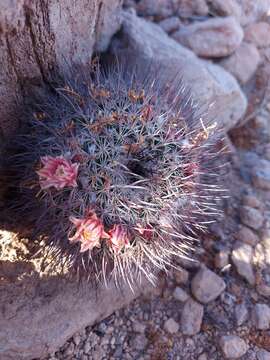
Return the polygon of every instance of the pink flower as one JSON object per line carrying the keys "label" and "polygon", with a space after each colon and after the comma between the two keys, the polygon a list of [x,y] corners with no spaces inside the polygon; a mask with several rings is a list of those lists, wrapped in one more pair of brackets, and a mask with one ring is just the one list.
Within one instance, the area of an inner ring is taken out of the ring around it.
{"label": "pink flower", "polygon": [[142,235],[143,238],[147,240],[151,240],[151,239],[153,236],[153,230],[151,226],[149,225],[148,225],[145,227],[144,227],[140,224],[138,224],[136,228],[133,229],[137,230],[140,235]]}
{"label": "pink flower", "polygon": [[115,253],[119,253],[122,249],[124,247],[129,244],[130,240],[130,237],[127,230],[123,225],[117,224],[118,225],[114,225],[113,227],[109,232],[110,237],[109,239],[109,243]]}
{"label": "pink flower", "polygon": [[41,158],[41,162],[44,167],[36,173],[39,175],[41,189],[46,189],[54,186],[57,190],[63,189],[65,187],[76,187],[77,185],[76,179],[77,179],[79,163],[73,163],[62,156],[54,157],[49,156],[45,156]]}
{"label": "pink flower", "polygon": [[199,168],[197,164],[193,162],[192,163],[186,164],[184,168],[185,177],[186,176],[191,176],[195,174],[198,170]]}
{"label": "pink flower", "polygon": [[100,242],[102,238],[109,238],[109,235],[104,231],[104,227],[102,222],[93,211],[86,218],[80,219],[74,217],[70,217],[70,221],[76,226],[76,232],[74,236],[70,238],[69,237],[69,241],[74,242],[82,242],[80,252],[84,252],[88,250],[92,250],[95,247],[100,247]]}

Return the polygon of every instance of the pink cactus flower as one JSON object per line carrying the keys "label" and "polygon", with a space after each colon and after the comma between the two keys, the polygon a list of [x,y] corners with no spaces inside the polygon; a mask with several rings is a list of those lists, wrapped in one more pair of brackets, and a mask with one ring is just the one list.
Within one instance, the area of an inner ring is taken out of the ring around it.
{"label": "pink cactus flower", "polygon": [[109,235],[104,231],[104,227],[102,222],[93,211],[86,218],[80,219],[74,217],[70,217],[70,221],[74,224],[76,228],[76,232],[74,236],[68,239],[71,242],[81,242],[81,247],[80,252],[84,252],[88,250],[92,251],[91,250],[95,247],[100,247],[100,242],[102,238],[109,238]]}
{"label": "pink cactus flower", "polygon": [[144,228],[141,224],[137,224],[139,225],[135,228],[142,237],[147,240],[151,240],[151,239],[153,236],[153,230],[151,226],[149,225],[148,225],[145,227]]}
{"label": "pink cactus flower", "polygon": [[45,156],[41,158],[41,162],[44,167],[36,173],[39,175],[41,189],[46,189],[54,186],[58,190],[62,189],[65,187],[76,187],[77,185],[76,179],[77,179],[79,163],[73,163],[69,160],[65,159],[63,156],[53,157],[49,156]]}
{"label": "pink cactus flower", "polygon": [[119,224],[115,224],[111,230],[109,232],[110,237],[108,243],[109,241],[109,244],[115,253],[119,253],[125,246],[129,244],[130,240],[130,237],[128,232],[125,226]]}
{"label": "pink cactus flower", "polygon": [[184,168],[184,172],[185,176],[191,176],[195,174],[197,173],[195,172],[197,172],[199,168],[197,164],[193,162],[192,163],[186,164]]}

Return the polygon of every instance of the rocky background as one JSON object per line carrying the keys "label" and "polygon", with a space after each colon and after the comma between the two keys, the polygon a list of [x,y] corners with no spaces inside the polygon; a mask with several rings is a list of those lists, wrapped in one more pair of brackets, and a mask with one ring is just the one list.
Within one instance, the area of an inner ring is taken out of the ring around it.
{"label": "rocky background", "polygon": [[[196,261],[181,261],[182,271],[172,270],[167,274],[161,274],[159,283],[156,288],[144,287],[143,295],[139,289],[132,293],[124,290],[122,295],[111,289],[96,293],[88,289],[77,290],[74,284],[67,284],[57,279],[48,279],[39,267],[38,260],[21,263],[20,254],[29,251],[27,239],[17,240],[6,231],[1,231],[0,279],[1,283],[0,346],[0,358],[5,359],[88,360],[118,359],[159,360],[220,360],[225,359],[270,360],[270,86],[270,0],[126,0],[123,5],[124,11],[110,30],[110,35],[120,28],[110,42],[106,39],[108,51],[125,56],[131,61],[139,60],[157,64],[161,72],[170,75],[177,70],[181,71],[195,98],[203,104],[214,102],[210,115],[226,133],[226,142],[230,151],[228,173],[223,180],[230,196],[224,201],[224,218],[210,228],[210,232],[204,236]],[[126,308],[119,309],[136,297]]]}

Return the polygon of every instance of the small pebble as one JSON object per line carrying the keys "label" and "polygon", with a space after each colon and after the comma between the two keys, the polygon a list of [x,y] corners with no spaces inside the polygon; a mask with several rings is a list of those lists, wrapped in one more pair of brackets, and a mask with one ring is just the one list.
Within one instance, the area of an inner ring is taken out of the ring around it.
{"label": "small pebble", "polygon": [[71,342],[64,352],[64,356],[69,356],[73,354],[74,350],[75,347],[73,343]]}
{"label": "small pebble", "polygon": [[173,318],[169,318],[169,319],[165,321],[164,325],[164,329],[171,334],[176,333],[179,331],[179,325]]}
{"label": "small pebble", "polygon": [[235,314],[236,322],[237,326],[240,326],[244,324],[244,323],[248,318],[248,310],[245,304],[243,303],[235,306]]}
{"label": "small pebble", "polygon": [[240,275],[246,280],[247,280],[250,285],[254,285],[255,283],[255,277],[252,264],[253,254],[253,250],[251,246],[247,244],[238,242],[240,243],[237,243],[235,248],[232,252],[232,261],[236,268],[239,275]]}
{"label": "small pebble", "polygon": [[137,334],[131,338],[130,344],[132,347],[133,348],[139,351],[144,350],[146,348],[148,341],[145,335],[143,334]]}
{"label": "small pebble", "polygon": [[262,268],[262,269],[266,267],[265,251],[264,247],[262,243],[258,243],[255,247],[253,257],[253,262],[257,267]]}
{"label": "small pebble", "polygon": [[262,349],[258,351],[256,355],[257,355],[257,359],[260,360],[270,360],[270,352],[267,351],[263,349]]}
{"label": "small pebble", "polygon": [[248,206],[243,206],[240,210],[240,217],[243,224],[256,230],[260,229],[262,227],[263,221],[264,220],[263,217],[262,213],[258,210]]}
{"label": "small pebble", "polygon": [[76,346],[78,346],[80,342],[81,339],[79,334],[75,334],[73,337],[73,341]]}
{"label": "small pebble", "polygon": [[216,254],[215,257],[214,262],[215,260],[215,267],[219,269],[221,269],[225,267],[229,264],[229,252],[226,250],[222,250]]}
{"label": "small pebble", "polygon": [[208,358],[206,354],[207,353],[202,353],[204,354],[199,355],[198,360],[208,360]]}
{"label": "small pebble", "polygon": [[244,195],[242,199],[242,202],[244,206],[249,206],[253,208],[257,208],[258,209],[262,207],[262,205],[259,199],[254,195],[248,194],[250,195]]}
{"label": "small pebble", "polygon": [[226,359],[237,359],[244,355],[247,351],[248,347],[244,340],[239,337],[239,336],[232,335],[228,335],[226,336],[222,336],[220,340],[220,345],[223,353]]}
{"label": "small pebble", "polygon": [[270,286],[269,286],[266,284],[262,284],[264,283],[260,284],[259,284],[256,289],[259,294],[263,296],[268,297],[270,298]]}
{"label": "small pebble", "polygon": [[84,346],[84,353],[87,354],[88,354],[91,348],[91,346],[89,342],[86,342]]}
{"label": "small pebble", "polygon": [[175,16],[171,16],[173,17],[167,18],[165,19],[160,22],[159,21],[159,25],[165,32],[169,33],[173,33],[171,32],[178,30],[181,24],[181,22],[179,18]]}
{"label": "small pebble", "polygon": [[182,288],[178,287],[176,287],[173,293],[173,295],[174,299],[179,301],[181,302],[185,302],[189,297],[189,296]]}
{"label": "small pebble", "polygon": [[181,329],[184,335],[194,335],[200,332],[203,317],[204,311],[204,309],[202,305],[190,298],[185,304],[181,314]]}
{"label": "small pebble", "polygon": [[254,246],[259,242],[259,238],[257,234],[246,226],[242,226],[236,235],[237,240],[238,240],[241,242],[243,242],[252,246]]}
{"label": "small pebble", "polygon": [[253,311],[253,322],[256,329],[261,330],[268,330],[270,327],[270,308],[268,305],[259,303],[255,305]]}
{"label": "small pebble", "polygon": [[175,270],[174,273],[175,280],[177,284],[186,284],[188,282],[189,278],[189,272],[187,270],[183,269],[179,270]]}
{"label": "small pebble", "polygon": [[213,272],[204,266],[197,272],[197,273],[192,280],[191,287],[192,293],[197,300],[205,304],[210,302],[216,299],[225,289],[226,285],[223,279]]}
{"label": "small pebble", "polygon": [[147,326],[139,322],[134,322],[132,325],[133,330],[134,332],[143,334],[145,331],[146,327]]}

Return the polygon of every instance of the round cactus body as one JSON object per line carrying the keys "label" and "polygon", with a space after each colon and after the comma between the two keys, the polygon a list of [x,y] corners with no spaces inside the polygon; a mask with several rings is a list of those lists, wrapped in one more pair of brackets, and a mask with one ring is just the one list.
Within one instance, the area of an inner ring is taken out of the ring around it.
{"label": "round cactus body", "polygon": [[174,263],[175,257],[186,257],[195,246],[199,234],[216,215],[216,200],[218,196],[217,177],[214,160],[218,152],[217,144],[219,136],[215,130],[215,125],[207,120],[207,107],[204,112],[194,101],[178,75],[172,81],[156,80],[158,73],[151,71],[138,75],[138,68],[133,71],[115,65],[103,73],[98,66],[92,66],[87,73],[77,74],[61,88],[56,89],[57,94],[47,99],[38,111],[34,112],[25,135],[19,137],[22,149],[13,163],[20,183],[20,209],[26,214],[31,213],[36,236],[50,249],[54,261],[66,263],[71,271],[94,280],[105,280],[113,278],[119,284],[123,279],[131,285],[143,274],[152,282],[158,270],[164,270]]}

